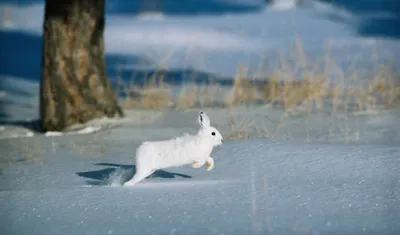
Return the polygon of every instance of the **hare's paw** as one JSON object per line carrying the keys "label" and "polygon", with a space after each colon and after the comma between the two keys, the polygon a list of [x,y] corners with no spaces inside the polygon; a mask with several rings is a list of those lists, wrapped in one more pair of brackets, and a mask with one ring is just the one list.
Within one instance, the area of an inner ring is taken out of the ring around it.
{"label": "hare's paw", "polygon": [[205,164],[202,162],[198,161],[194,161],[191,166],[194,168],[199,168],[203,166]]}
{"label": "hare's paw", "polygon": [[214,159],[210,157],[209,157],[206,162],[206,170],[209,171],[213,169],[214,167]]}

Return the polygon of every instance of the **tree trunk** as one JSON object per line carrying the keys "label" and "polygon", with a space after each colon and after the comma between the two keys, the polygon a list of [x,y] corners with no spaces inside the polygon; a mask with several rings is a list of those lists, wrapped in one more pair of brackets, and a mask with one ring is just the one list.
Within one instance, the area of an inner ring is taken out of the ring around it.
{"label": "tree trunk", "polygon": [[123,117],[123,112],[117,103],[117,99],[111,86],[105,70],[104,45],[104,34],[105,18],[104,14],[105,0],[46,0],[43,30],[43,43],[42,72],[40,98],[40,117],[43,131],[61,131],[73,124],[81,124],[95,118],[104,116],[113,117],[117,114]]}

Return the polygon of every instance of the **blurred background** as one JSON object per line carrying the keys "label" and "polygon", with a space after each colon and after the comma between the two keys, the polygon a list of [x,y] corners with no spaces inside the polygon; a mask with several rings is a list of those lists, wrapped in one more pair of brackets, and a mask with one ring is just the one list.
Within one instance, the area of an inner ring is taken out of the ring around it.
{"label": "blurred background", "polygon": [[[107,73],[124,109],[179,110],[216,107],[226,109],[247,106],[276,108],[280,112],[268,111],[272,115],[276,115],[275,122],[280,123],[282,115],[299,114],[323,110],[332,117],[332,113],[349,112],[368,113],[379,112],[383,108],[396,106],[399,96],[398,82],[400,49],[399,4],[394,0],[191,0],[184,1],[171,0],[106,0],[105,52]],[[2,81],[0,91],[1,112],[0,117],[3,123],[29,118],[38,118],[38,89],[41,73],[41,53],[44,1],[30,0],[0,0],[1,17],[0,42],[1,60],[0,76]],[[255,114],[248,119],[257,119]],[[397,120],[397,115],[389,120]],[[250,113],[242,110],[238,113]]]}

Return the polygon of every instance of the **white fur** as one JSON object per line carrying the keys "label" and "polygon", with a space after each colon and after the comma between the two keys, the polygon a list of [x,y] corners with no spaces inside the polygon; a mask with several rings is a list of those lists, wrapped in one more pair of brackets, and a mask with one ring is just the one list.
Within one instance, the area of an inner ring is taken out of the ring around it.
{"label": "white fur", "polygon": [[[218,130],[210,125],[210,121],[205,112],[199,112],[198,117],[200,128],[196,135],[184,134],[169,140],[155,141],[147,141],[142,143],[136,150],[136,172],[133,178],[125,183],[124,185],[134,185],[153,173],[157,170],[191,164],[193,168],[199,168],[206,164],[206,169],[211,170],[214,166],[214,160],[210,155],[214,147],[222,144],[222,136]],[[214,131],[215,135],[211,135]]]}

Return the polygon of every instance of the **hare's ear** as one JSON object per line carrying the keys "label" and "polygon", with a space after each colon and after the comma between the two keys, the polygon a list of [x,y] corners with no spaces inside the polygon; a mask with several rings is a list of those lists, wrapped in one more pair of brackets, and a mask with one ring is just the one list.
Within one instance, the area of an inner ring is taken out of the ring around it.
{"label": "hare's ear", "polygon": [[206,127],[210,126],[210,122],[209,118],[205,112],[201,111],[200,110],[198,117],[198,121],[201,127]]}

